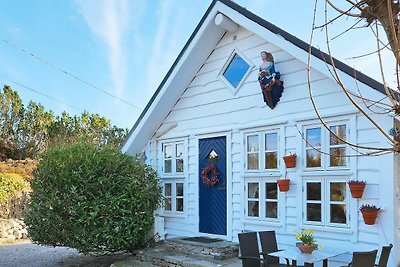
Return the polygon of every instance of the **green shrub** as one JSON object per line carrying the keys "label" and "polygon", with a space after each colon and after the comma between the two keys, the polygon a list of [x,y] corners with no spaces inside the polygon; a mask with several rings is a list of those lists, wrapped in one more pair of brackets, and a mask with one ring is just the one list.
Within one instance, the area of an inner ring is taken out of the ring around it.
{"label": "green shrub", "polygon": [[23,177],[18,174],[14,173],[0,173],[0,204],[3,204],[8,201],[8,199],[17,193],[20,192],[29,190],[29,183],[25,181]]}
{"label": "green shrub", "polygon": [[153,212],[159,207],[161,200],[161,190],[158,184],[156,172],[149,167],[137,160],[114,149],[79,143],[68,147],[53,148],[44,153],[38,167],[35,171],[32,183],[31,203],[25,217],[31,239],[35,242],[42,244],[56,246],[64,246],[75,248],[84,253],[92,252],[97,253],[102,253],[122,251],[132,251],[145,246],[150,239],[149,234],[154,221]]}

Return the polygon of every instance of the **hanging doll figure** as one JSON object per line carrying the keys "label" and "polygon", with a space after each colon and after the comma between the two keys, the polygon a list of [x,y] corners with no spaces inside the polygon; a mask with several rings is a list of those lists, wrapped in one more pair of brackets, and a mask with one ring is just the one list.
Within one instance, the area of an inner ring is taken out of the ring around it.
{"label": "hanging doll figure", "polygon": [[261,53],[262,63],[259,68],[259,74],[258,79],[263,95],[264,100],[268,106],[272,109],[275,107],[281,96],[283,91],[283,83],[280,79],[280,72],[275,71],[274,60],[272,54],[263,50]]}

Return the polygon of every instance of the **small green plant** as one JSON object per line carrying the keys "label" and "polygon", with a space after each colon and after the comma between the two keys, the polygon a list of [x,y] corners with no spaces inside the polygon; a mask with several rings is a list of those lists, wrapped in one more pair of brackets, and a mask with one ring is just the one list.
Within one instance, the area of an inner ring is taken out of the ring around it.
{"label": "small green plant", "polygon": [[360,207],[360,211],[368,211],[366,212],[370,211],[370,212],[374,211],[378,211],[382,208],[375,206],[377,205],[369,204],[364,204]]}
{"label": "small green plant", "polygon": [[301,241],[304,245],[316,245],[317,243],[313,235],[316,232],[312,230],[311,230],[307,228],[306,229],[300,232],[300,233],[295,230],[292,232],[296,233],[296,236],[297,240]]}
{"label": "small green plant", "polygon": [[146,246],[152,241],[149,234],[154,222],[154,212],[159,206],[161,202],[161,190],[158,183],[156,172],[136,158],[131,157],[115,149],[107,147],[101,147],[91,144],[78,143],[70,146],[54,148],[44,153],[34,174],[30,204],[24,219],[29,228],[29,235],[34,242],[46,245],[72,247],[84,253],[92,252],[99,254],[126,251],[130,252]]}

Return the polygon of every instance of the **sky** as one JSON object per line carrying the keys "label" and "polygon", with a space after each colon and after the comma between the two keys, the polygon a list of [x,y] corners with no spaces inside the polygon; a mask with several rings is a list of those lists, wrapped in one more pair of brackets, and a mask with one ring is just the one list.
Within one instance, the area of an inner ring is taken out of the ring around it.
{"label": "sky", "polygon": [[[17,0],[0,0],[0,85],[9,85],[19,93],[25,105],[32,100],[40,103],[58,115],[64,110],[73,115],[79,115],[85,110],[105,117],[118,127],[131,128],[199,22],[212,0],[39,0],[32,1]],[[272,23],[307,42],[310,38],[314,1],[273,0],[235,0],[241,5]],[[381,79],[375,55],[354,59],[348,58],[376,50],[376,40],[369,29],[356,29],[342,35],[332,41],[333,55],[337,58],[380,81]],[[356,22],[351,18],[342,18],[332,25],[331,37],[335,36]],[[382,54],[385,64],[389,86],[394,84],[391,53],[386,49]],[[325,51],[325,43],[323,32],[317,32],[314,45]],[[318,23],[323,23],[323,4],[318,7]]]}

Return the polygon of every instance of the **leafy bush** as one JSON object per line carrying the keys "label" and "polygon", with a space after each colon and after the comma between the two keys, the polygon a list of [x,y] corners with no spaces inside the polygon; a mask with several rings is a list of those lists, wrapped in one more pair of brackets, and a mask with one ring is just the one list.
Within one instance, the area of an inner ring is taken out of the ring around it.
{"label": "leafy bush", "polygon": [[161,200],[161,190],[158,184],[156,172],[149,167],[139,161],[114,149],[105,147],[100,148],[90,144],[79,143],[70,146],[50,149],[45,152],[34,173],[35,177],[31,184],[33,190],[28,210],[25,216],[25,221],[29,227],[29,233],[32,240],[41,244],[56,246],[66,246],[77,249],[84,253],[92,252],[101,253],[124,251],[132,251],[145,246],[149,240],[149,233],[154,221],[153,214],[160,204]]}
{"label": "leafy bush", "polygon": [[13,173],[0,173],[0,204],[3,204],[8,201],[9,198],[14,195],[18,192],[24,191],[28,191],[29,189],[29,183],[25,181],[25,179],[21,176],[17,174]]}

